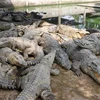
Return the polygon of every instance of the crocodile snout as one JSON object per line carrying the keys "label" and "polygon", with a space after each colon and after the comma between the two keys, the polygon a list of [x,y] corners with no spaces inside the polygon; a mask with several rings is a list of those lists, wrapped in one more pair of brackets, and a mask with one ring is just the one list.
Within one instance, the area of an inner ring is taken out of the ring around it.
{"label": "crocodile snout", "polygon": [[92,60],[91,66],[92,70],[99,74],[100,76],[100,59],[98,59],[93,61]]}

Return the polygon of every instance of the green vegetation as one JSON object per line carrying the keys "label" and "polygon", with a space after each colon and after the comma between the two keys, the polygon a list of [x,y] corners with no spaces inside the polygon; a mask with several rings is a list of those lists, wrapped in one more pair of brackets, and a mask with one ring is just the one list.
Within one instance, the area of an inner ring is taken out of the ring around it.
{"label": "green vegetation", "polygon": [[100,17],[88,18],[87,16],[86,23],[86,27],[89,28],[96,28],[100,29]]}

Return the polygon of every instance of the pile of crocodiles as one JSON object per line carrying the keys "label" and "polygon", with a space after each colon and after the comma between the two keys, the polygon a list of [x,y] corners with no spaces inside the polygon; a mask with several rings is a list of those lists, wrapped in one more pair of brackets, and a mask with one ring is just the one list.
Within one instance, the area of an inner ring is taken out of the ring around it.
{"label": "pile of crocodiles", "polygon": [[[93,32],[82,30],[77,29],[70,26],[64,25],[54,25],[46,22],[42,20],[37,20],[29,25],[26,26],[22,25],[15,25],[12,23],[4,22],[4,15],[5,16],[15,15],[18,13],[7,13],[7,14],[3,12],[2,16],[0,16],[0,17],[3,21],[1,22],[2,24],[0,27],[0,84],[1,88],[12,89],[19,89],[23,90],[21,92],[15,100],[36,100],[40,95],[43,100],[53,100],[56,98],[55,97],[50,86],[50,80],[51,74],[54,75],[58,75],[60,74],[60,70],[56,68],[52,68],[54,62],[55,63],[59,65],[66,70],[72,70],[76,75],[81,77],[82,73],[83,72],[88,75],[92,78],[98,83],[100,84],[100,78],[99,80],[100,72],[100,57],[99,59],[100,51],[100,35],[99,31]],[[18,19],[13,19],[16,20]]]}

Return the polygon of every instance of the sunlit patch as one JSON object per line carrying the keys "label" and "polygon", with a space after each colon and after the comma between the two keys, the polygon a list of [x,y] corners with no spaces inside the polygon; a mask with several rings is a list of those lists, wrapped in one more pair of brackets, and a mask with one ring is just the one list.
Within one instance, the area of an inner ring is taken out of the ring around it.
{"label": "sunlit patch", "polygon": [[90,67],[88,72],[90,73],[88,73],[93,79],[99,83],[100,83],[100,75],[96,72],[93,70],[92,71],[92,67],[91,69]]}
{"label": "sunlit patch", "polygon": [[96,77],[99,82],[100,82],[100,75],[98,73],[94,72],[94,76]]}

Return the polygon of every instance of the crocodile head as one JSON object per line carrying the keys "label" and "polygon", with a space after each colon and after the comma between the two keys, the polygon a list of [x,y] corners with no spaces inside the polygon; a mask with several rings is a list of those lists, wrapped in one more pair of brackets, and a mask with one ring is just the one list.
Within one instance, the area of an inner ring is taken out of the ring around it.
{"label": "crocodile head", "polygon": [[91,63],[91,68],[92,70],[100,75],[100,59],[96,59],[98,60],[93,60]]}
{"label": "crocodile head", "polygon": [[13,53],[15,54],[10,55],[7,60],[10,64],[18,66],[22,67],[21,66],[27,67],[25,66],[27,66],[27,62],[24,60],[23,56],[17,53]]}
{"label": "crocodile head", "polygon": [[97,47],[97,43],[94,39],[90,38],[91,39],[86,39],[82,38],[84,39],[76,39],[74,40],[75,44],[79,46],[80,47],[91,50],[92,52],[96,54],[97,50],[96,52]]}
{"label": "crocodile head", "polygon": [[86,74],[93,78],[96,82],[100,84],[100,59],[96,59],[98,60],[94,60],[87,66],[89,67],[81,67],[81,70]]}
{"label": "crocodile head", "polygon": [[100,59],[96,59],[98,60],[94,60],[93,63],[92,61],[89,67],[88,66],[86,70],[84,70],[84,72],[94,79],[96,82],[100,84]]}

